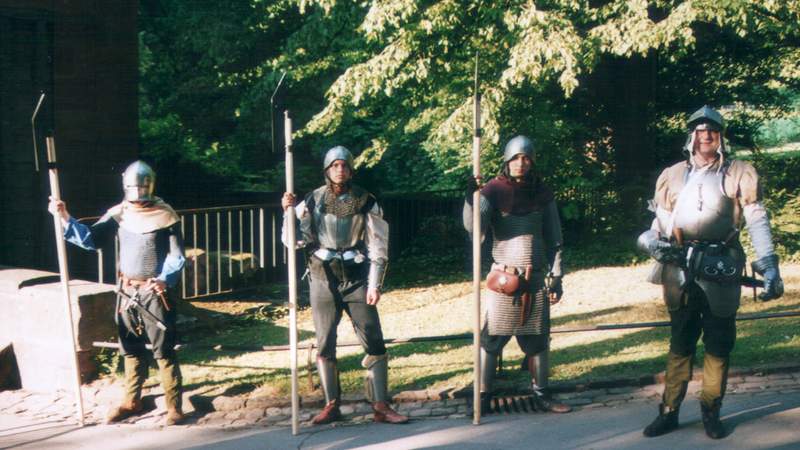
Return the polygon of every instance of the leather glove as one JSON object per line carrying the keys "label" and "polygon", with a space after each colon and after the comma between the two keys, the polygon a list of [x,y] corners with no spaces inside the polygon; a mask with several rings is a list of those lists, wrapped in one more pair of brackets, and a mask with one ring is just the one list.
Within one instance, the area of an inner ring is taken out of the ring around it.
{"label": "leather glove", "polygon": [[470,174],[467,177],[465,181],[465,198],[468,204],[472,205],[473,201],[473,196],[474,192],[480,189],[479,180],[474,177],[474,176]]}
{"label": "leather glove", "polygon": [[752,263],[752,267],[754,271],[760,273],[764,278],[764,290],[758,295],[758,299],[762,301],[766,301],[779,298],[784,294],[784,287],[783,282],[780,276],[778,265],[778,256],[773,254],[764,257]]}

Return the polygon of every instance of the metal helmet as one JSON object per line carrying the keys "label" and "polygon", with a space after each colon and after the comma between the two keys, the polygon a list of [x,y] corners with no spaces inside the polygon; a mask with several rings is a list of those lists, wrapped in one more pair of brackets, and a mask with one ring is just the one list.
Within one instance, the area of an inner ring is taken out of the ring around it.
{"label": "metal helmet", "polygon": [[503,157],[503,163],[506,164],[513,159],[513,157],[519,154],[524,154],[530,158],[533,162],[535,155],[534,146],[532,140],[527,137],[522,135],[519,135],[509,140],[505,147]]}
{"label": "metal helmet", "polygon": [[354,161],[352,153],[346,148],[342,146],[335,146],[327,151],[324,157],[323,166],[323,170],[325,171],[332,165],[334,161],[339,160],[345,160],[349,167],[352,171],[354,168]]}
{"label": "metal helmet", "polygon": [[720,113],[714,109],[706,105],[705,105],[693,113],[689,118],[687,122],[687,128],[689,132],[693,132],[696,126],[703,123],[707,123],[711,125],[712,129],[722,132],[725,126],[724,119]]}
{"label": "metal helmet", "polygon": [[129,165],[122,175],[122,181],[125,201],[150,201],[154,200],[154,191],[156,175],[153,169],[143,161],[139,160]]}
{"label": "metal helmet", "polygon": [[[720,113],[706,104],[690,116],[686,123],[688,136],[684,148],[685,154],[693,154],[695,142],[695,131],[701,129],[709,129],[720,132],[722,135],[725,129],[725,123],[724,119]],[[721,155],[727,152],[724,136],[720,136],[720,147],[717,152]]]}

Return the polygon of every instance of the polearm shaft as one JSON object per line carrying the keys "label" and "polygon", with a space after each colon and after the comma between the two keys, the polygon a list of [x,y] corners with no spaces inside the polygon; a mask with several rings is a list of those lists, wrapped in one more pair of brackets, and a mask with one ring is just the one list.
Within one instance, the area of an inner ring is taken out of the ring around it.
{"label": "polearm shaft", "polygon": [[[480,191],[478,188],[473,194],[472,242],[473,270],[474,314],[473,332],[474,374],[473,401],[473,425],[480,425],[481,410],[480,391],[481,383],[480,360],[481,354],[480,350],[481,344],[480,334],[481,330],[481,228],[480,203]],[[474,93],[474,130],[472,155],[473,163],[473,175],[478,181],[480,178],[480,141],[481,137],[480,120],[480,103],[481,97],[478,84],[478,54],[475,58]]]}
{"label": "polearm shaft", "polygon": [[[296,220],[295,209],[292,204],[287,210],[288,269],[289,291],[289,319],[290,325],[289,330],[290,350],[291,386],[292,435],[297,435],[299,431],[299,407],[298,384],[297,319],[297,284],[296,261]],[[286,192],[294,195],[294,178],[292,146],[292,127],[288,109],[284,113],[285,147]]]}
{"label": "polearm shaft", "polygon": [[[84,412],[81,388],[81,381],[77,347],[73,321],[69,283],[68,265],[64,232],[60,217],[56,214],[53,216],[60,277],[65,306],[71,345],[73,356],[72,360],[75,376],[75,393],[77,408],[77,418],[80,426],[84,427]],[[57,201],[61,200],[55,145],[53,136],[48,136],[46,140],[49,177],[51,193],[52,198]]]}

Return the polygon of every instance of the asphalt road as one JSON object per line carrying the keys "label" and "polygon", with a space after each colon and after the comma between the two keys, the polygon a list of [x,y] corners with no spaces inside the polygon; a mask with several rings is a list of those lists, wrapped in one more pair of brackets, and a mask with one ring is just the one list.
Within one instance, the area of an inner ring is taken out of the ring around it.
{"label": "asphalt road", "polygon": [[758,394],[728,395],[723,408],[723,420],[730,432],[727,438],[713,442],[704,435],[697,399],[688,399],[682,408],[680,429],[659,438],[648,439],[642,436],[641,430],[656,414],[655,402],[633,402],[615,407],[599,407],[580,410],[567,415],[523,414],[486,417],[481,426],[473,426],[469,419],[447,420],[426,419],[399,426],[380,424],[303,428],[300,435],[293,437],[287,428],[230,430],[198,426],[161,428],[144,428],[133,425],[78,427],[60,422],[40,423],[0,412],[0,449],[205,449],[230,450],[308,448],[313,449],[342,449],[359,448],[404,449],[438,448],[463,450],[472,449],[665,449],[688,448],[763,449],[800,449],[800,392],[786,393],[769,392]]}

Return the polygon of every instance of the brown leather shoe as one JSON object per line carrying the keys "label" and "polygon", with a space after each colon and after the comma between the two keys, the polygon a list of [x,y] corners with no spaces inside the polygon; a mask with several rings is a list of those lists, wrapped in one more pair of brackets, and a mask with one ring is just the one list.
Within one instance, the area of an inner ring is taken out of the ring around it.
{"label": "brown leather shoe", "polygon": [[572,407],[566,404],[555,401],[549,394],[545,393],[544,394],[535,392],[532,397],[534,405],[537,411],[543,412],[562,413],[568,413],[572,411]]}
{"label": "brown leather shoe", "polygon": [[390,407],[388,403],[384,401],[376,402],[372,405],[374,413],[374,421],[377,422],[395,424],[403,424],[408,422],[409,418],[396,412]]}
{"label": "brown leather shoe", "polygon": [[142,412],[143,406],[141,400],[136,400],[129,402],[124,402],[117,407],[110,410],[106,418],[106,423],[115,423]]}
{"label": "brown leather shoe", "polygon": [[333,400],[326,404],[321,412],[313,418],[312,423],[316,425],[327,424],[341,419],[341,413],[339,407],[339,400]]}
{"label": "brown leather shoe", "polygon": [[168,409],[165,421],[165,425],[168,426],[177,425],[183,423],[186,418],[182,411],[179,409]]}

